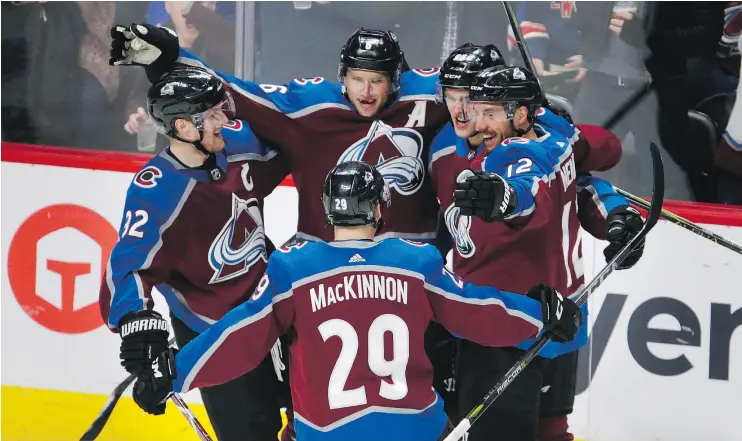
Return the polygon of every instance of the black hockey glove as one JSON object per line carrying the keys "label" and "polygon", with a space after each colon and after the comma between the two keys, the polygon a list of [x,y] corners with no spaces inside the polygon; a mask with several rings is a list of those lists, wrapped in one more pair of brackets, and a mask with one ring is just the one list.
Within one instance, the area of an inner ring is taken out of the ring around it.
{"label": "black hockey glove", "polygon": [[160,415],[165,412],[166,402],[173,392],[172,380],[176,378],[175,359],[175,351],[171,349],[167,349],[166,351],[158,355],[152,363],[149,372],[138,379],[135,384],[132,392],[133,398],[137,405],[146,412],[155,415]]}
{"label": "black hockey glove", "polygon": [[157,311],[143,310],[135,313],[129,313],[121,320],[118,327],[122,340],[120,350],[121,365],[130,373],[140,378],[142,375],[150,373],[152,363],[158,355],[168,349],[168,323]]}
{"label": "black hockey glove", "polygon": [[143,66],[150,82],[154,83],[164,74],[171,70],[174,66],[179,54],[179,44],[177,34],[173,31],[165,27],[157,27],[147,24],[133,24],[129,26],[115,25],[110,32],[112,39],[109,64],[113,66],[130,65]]}
{"label": "black hockey glove", "polygon": [[503,219],[512,213],[517,205],[517,195],[510,185],[502,178],[496,174],[478,170],[467,169],[461,172],[456,179],[456,189],[454,193],[454,205],[460,209],[460,215],[469,216],[477,216],[487,222],[491,222]]}
{"label": "black hockey glove", "polygon": [[[611,211],[607,218],[606,240],[611,243],[604,250],[604,255],[607,263],[643,228],[644,220],[638,211],[631,206],[617,208]],[[643,239],[639,244],[624,260],[617,268],[618,270],[630,268],[636,264],[643,254],[645,242]]]}
{"label": "black hockey glove", "polygon": [[553,341],[561,343],[568,342],[574,339],[583,321],[583,317],[582,312],[575,302],[568,298],[563,296],[553,288],[542,284],[529,289],[527,296],[541,302],[542,306],[544,328],[544,332],[551,333]]}

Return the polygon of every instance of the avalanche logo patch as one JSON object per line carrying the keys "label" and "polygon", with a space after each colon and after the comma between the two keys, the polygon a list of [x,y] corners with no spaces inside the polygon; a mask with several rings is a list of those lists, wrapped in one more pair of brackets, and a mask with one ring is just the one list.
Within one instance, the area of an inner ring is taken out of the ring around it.
{"label": "avalanche logo patch", "polygon": [[373,122],[366,136],[353,144],[340,157],[337,164],[353,161],[362,161],[375,165],[384,178],[388,186],[396,189],[401,195],[411,195],[421,188],[424,181],[425,173],[424,163],[421,158],[423,147],[423,136],[413,128],[394,128],[378,120]]}
{"label": "avalanche logo patch", "polygon": [[147,189],[155,187],[157,184],[157,179],[161,178],[163,174],[159,168],[150,165],[140,170],[134,178],[133,183],[139,187]]}
{"label": "avalanche logo patch", "polygon": [[413,71],[417,74],[421,76],[426,77],[436,76],[440,73],[440,68],[431,68],[429,69],[414,69]]}
{"label": "avalanche logo patch", "polygon": [[214,269],[214,273],[209,283],[217,283],[237,277],[248,272],[251,267],[260,260],[267,261],[267,255],[265,241],[265,235],[262,217],[257,199],[244,200],[232,194],[232,215],[210,246],[209,255],[209,264]]}
{"label": "avalanche logo patch", "polygon": [[243,122],[240,120],[230,120],[225,124],[224,123],[223,128],[226,129],[237,132],[241,131],[243,127]]}
{"label": "avalanche logo patch", "polygon": [[447,227],[455,243],[457,250],[461,257],[465,258],[469,258],[473,256],[476,250],[475,244],[470,236],[471,220],[471,216],[459,216],[460,209],[452,203],[446,210],[444,216]]}

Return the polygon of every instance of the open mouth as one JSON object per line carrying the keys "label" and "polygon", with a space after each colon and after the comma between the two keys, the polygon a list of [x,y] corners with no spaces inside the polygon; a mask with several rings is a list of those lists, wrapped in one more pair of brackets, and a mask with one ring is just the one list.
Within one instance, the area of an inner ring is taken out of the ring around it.
{"label": "open mouth", "polygon": [[483,141],[486,147],[489,148],[493,148],[497,146],[500,142],[500,138],[497,134],[489,133],[484,133],[483,136]]}
{"label": "open mouth", "polygon": [[373,109],[375,104],[377,100],[375,99],[359,99],[358,102],[360,104],[361,108],[370,110]]}
{"label": "open mouth", "polygon": [[461,129],[465,128],[469,125],[470,121],[462,116],[456,116],[454,120],[455,127]]}

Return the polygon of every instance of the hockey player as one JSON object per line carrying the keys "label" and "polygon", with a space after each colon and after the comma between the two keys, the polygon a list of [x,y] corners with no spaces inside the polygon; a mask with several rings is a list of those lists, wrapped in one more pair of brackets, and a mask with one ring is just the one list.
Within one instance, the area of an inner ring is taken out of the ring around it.
{"label": "hockey player", "polygon": [[[341,162],[362,160],[376,165],[399,202],[385,214],[386,228],[376,239],[399,237],[423,241],[436,241],[439,229],[439,207],[431,180],[427,176],[426,161],[432,139],[447,120],[447,113],[435,100],[438,69],[402,71],[404,55],[393,32],[360,29],[352,35],[341,50],[337,84],[322,78],[299,78],[286,85],[263,85],[218,73],[234,95],[238,118],[246,119],[259,137],[278,145],[289,162],[298,194],[298,239],[332,241],[332,230],[325,225],[322,205],[316,197],[321,191],[326,172]],[[176,63],[204,66],[201,61],[186,51],[179,50],[177,38],[164,29],[145,25],[133,25],[129,28],[115,27],[111,64],[145,64],[150,77],[155,78]],[[434,322],[428,338],[428,345],[436,367],[436,385],[448,403],[449,386],[443,383],[452,378],[453,359],[432,354],[434,347],[438,353],[453,352],[439,340],[446,339],[445,332]]]}
{"label": "hockey player", "polygon": [[[460,47],[450,55],[441,67],[439,96],[446,105],[452,120],[437,136],[432,145],[428,169],[434,181],[447,225],[455,241],[453,256],[453,268],[455,272],[464,259],[477,259],[475,245],[465,232],[472,220],[467,216],[459,216],[459,208],[454,206],[453,199],[456,177],[463,170],[477,167],[482,161],[482,133],[476,130],[476,121],[467,118],[466,105],[469,99],[469,87],[477,74],[486,68],[505,65],[496,47],[466,44]],[[593,168],[603,170],[614,166],[621,154],[620,143],[611,133],[598,127],[585,127],[587,135],[545,107],[541,107],[536,113],[535,123],[546,131],[554,131],[568,138],[572,144],[577,172],[584,173]],[[576,181],[580,195],[578,204],[579,210],[569,222],[583,225],[587,231],[599,238],[604,239],[607,210],[626,201],[616,194],[607,182],[588,176],[578,176]],[[541,408],[548,417],[543,420],[547,427],[554,418],[549,410],[554,395],[562,393],[563,389],[556,387],[554,391],[542,393]],[[567,363],[572,369],[576,369],[576,352],[562,356],[564,360],[553,361],[552,366]],[[580,236],[573,236],[569,247],[581,256],[580,244],[575,243]],[[457,387],[468,389],[472,383],[466,378],[459,378]],[[466,376],[470,366],[458,366],[465,374],[457,373],[457,377]],[[461,407],[461,411],[469,411],[468,407]]]}
{"label": "hockey player", "polygon": [[[148,112],[160,132],[171,139],[170,146],[152,159],[134,176],[128,191],[118,242],[112,251],[100,292],[100,305],[103,318],[111,330],[121,335],[121,360],[127,371],[143,379],[151,369],[152,358],[168,347],[168,329],[166,320],[153,310],[151,291],[154,286],[167,300],[177,344],[182,347],[233,308],[247,299],[262,277],[273,246],[265,234],[263,223],[263,199],[287,176],[288,168],[275,149],[259,141],[243,121],[228,121],[234,110],[233,98],[218,78],[202,69],[187,68],[171,71],[149,89],[147,99]],[[255,440],[275,440],[281,425],[279,396],[289,399],[287,386],[279,382],[271,358],[260,359],[255,370],[230,382],[201,390],[207,412],[220,441]]]}
{"label": "hockey player", "polygon": [[[402,71],[404,56],[394,33],[361,29],[352,34],[341,50],[338,83],[321,78],[299,78],[286,85],[259,84],[217,72],[234,96],[237,117],[246,120],[260,138],[278,145],[289,162],[299,196],[298,238],[331,241],[333,232],[323,224],[322,206],[314,195],[320,193],[326,172],[340,162],[362,160],[376,165],[400,200],[398,207],[387,212],[387,231],[376,240],[391,236],[428,241],[436,237],[438,207],[430,180],[426,178],[426,160],[431,139],[447,120],[446,111],[434,102],[438,69]],[[150,77],[156,77],[177,63],[205,67],[202,61],[178,46],[177,38],[165,30],[147,25],[114,28],[111,64],[145,64]]]}
{"label": "hockey player", "polygon": [[240,375],[257,365],[280,334],[292,334],[291,380],[298,441],[339,440],[435,441],[442,435],[447,421],[438,394],[431,388],[432,370],[423,348],[423,335],[430,320],[437,320],[451,331],[486,346],[507,346],[535,336],[542,330],[552,333],[558,341],[573,339],[583,318],[578,307],[548,286],[536,285],[525,296],[472,285],[445,269],[440,253],[431,245],[394,238],[378,242],[372,239],[383,224],[382,214],[390,201],[390,191],[380,172],[364,162],[344,162],[331,171],[325,181],[322,200],[328,223],[334,227],[334,242],[303,242],[279,250],[270,257],[267,271],[251,299],[232,311],[176,354],[173,364],[170,350],[159,357],[153,375],[135,384],[134,399],[144,411],[161,415],[169,394],[221,383]]}
{"label": "hockey player", "polygon": [[[466,107],[469,100],[469,87],[478,73],[487,68],[505,65],[499,50],[493,45],[479,46],[468,43],[458,48],[447,59],[440,70],[438,100],[446,104],[451,120],[434,139],[428,162],[428,169],[435,184],[439,200],[443,203],[441,209],[445,211],[449,229],[452,233],[457,227],[452,223],[455,219],[452,197],[457,175],[464,169],[481,167],[481,162],[484,156],[483,134],[475,129],[475,121],[466,118]],[[576,181],[580,195],[580,207],[590,207],[579,211],[580,222],[585,229],[597,238],[604,239],[606,213],[617,204],[626,205],[627,201],[616,193],[608,182],[588,175],[593,171],[605,171],[617,164],[621,155],[620,141],[610,132],[597,126],[583,125],[575,126],[571,122],[542,106],[535,113],[535,123],[540,129],[566,137],[572,143],[577,175]],[[624,266],[633,265],[637,259],[633,259]]]}
{"label": "hockey player", "polygon": [[[519,292],[534,283],[545,283],[572,295],[583,282],[577,209],[578,200],[577,189],[577,169],[570,141],[558,130],[549,131],[536,122],[543,98],[536,78],[524,68],[499,66],[481,71],[475,78],[469,90],[471,104],[466,111],[483,137],[478,171],[474,166],[470,177],[458,184],[453,200],[441,201],[444,205],[454,202],[451,216],[457,249],[454,258],[454,268],[463,279],[479,285],[495,279],[510,291]],[[567,426],[567,415],[571,412],[574,398],[576,353],[552,359],[537,358],[469,432],[469,441],[491,439],[493,433],[508,441],[572,439]],[[462,409],[471,409],[522,353],[527,346],[493,349],[468,341],[462,341],[459,354],[458,373]],[[609,215],[602,221],[611,243],[605,256],[610,259],[627,240],[641,228],[642,218],[628,208],[623,197],[598,194],[593,201]],[[581,333],[575,341],[575,345],[584,344],[587,336]],[[642,252],[637,250],[626,265],[632,265]],[[601,187],[596,184],[595,191],[601,193]],[[592,223],[582,219],[583,226]]]}

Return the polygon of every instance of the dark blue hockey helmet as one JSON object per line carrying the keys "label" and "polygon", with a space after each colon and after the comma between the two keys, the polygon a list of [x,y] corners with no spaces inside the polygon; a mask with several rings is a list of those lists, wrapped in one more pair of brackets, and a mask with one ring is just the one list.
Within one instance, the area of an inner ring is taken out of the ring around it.
{"label": "dark blue hockey helmet", "polygon": [[504,66],[505,62],[502,54],[496,46],[491,44],[484,46],[466,43],[453,51],[442,64],[439,75],[439,83],[442,88],[448,87],[459,88],[468,88],[471,84],[478,73],[485,69],[497,66]]}
{"label": "dark blue hockey helmet", "polygon": [[339,163],[327,176],[324,183],[322,200],[325,213],[328,224],[335,226],[355,226],[372,224],[380,229],[383,221],[375,219],[375,210],[377,202],[383,208],[390,205],[391,199],[389,188],[380,172],[374,167],[364,162],[357,161]]}
{"label": "dark blue hockey helmet", "polygon": [[484,102],[502,105],[504,111],[503,118],[512,119],[518,107],[527,106],[530,121],[535,120],[537,109],[545,102],[539,82],[535,75],[525,68],[516,66],[499,66],[483,70],[477,74],[469,88],[469,99],[471,103],[479,103]]}
{"label": "dark blue hockey helmet", "polygon": [[353,33],[341,50],[338,72],[338,80],[342,85],[348,68],[353,69],[381,72],[389,76],[392,82],[392,93],[399,89],[401,74],[405,64],[404,55],[394,32],[360,28]]}
{"label": "dark blue hockey helmet", "polygon": [[173,124],[178,118],[192,121],[198,130],[202,132],[205,112],[214,109],[222,110],[228,118],[233,119],[235,107],[231,96],[218,77],[203,69],[192,67],[185,67],[172,70],[151,86],[147,94],[147,110],[160,133],[175,138],[175,129]]}

